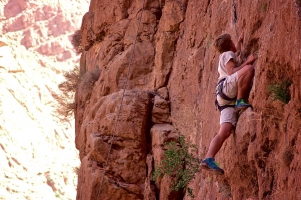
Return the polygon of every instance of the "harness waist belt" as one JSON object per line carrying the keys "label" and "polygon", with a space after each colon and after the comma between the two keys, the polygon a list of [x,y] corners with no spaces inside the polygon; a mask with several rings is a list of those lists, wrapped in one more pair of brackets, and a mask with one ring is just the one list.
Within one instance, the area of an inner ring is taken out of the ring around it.
{"label": "harness waist belt", "polygon": [[[221,79],[218,83],[216,87],[216,96],[218,95],[223,99],[228,101],[232,101],[236,100],[237,97],[235,97],[231,98],[224,94],[222,90],[223,88],[224,80],[225,82],[226,78],[222,78],[224,79]],[[220,111],[221,111],[226,108],[229,107],[235,107],[235,105],[225,104],[227,105],[220,106],[218,103],[217,99],[216,97],[215,104],[219,110]]]}

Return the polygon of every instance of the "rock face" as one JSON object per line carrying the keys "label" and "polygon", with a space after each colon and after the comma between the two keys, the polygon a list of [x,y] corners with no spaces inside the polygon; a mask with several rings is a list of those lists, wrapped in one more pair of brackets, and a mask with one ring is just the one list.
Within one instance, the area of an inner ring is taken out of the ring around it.
{"label": "rock face", "polygon": [[79,58],[74,52],[69,38],[80,25],[80,21],[84,12],[88,11],[88,1],[69,1],[67,5],[54,1],[10,0],[5,0],[0,2],[0,93],[0,118],[1,122],[0,131],[0,199],[6,200],[11,199],[75,199],[76,194],[77,174],[79,163],[78,152],[75,148],[74,141],[74,121],[58,115],[56,111],[57,104],[56,97],[60,94],[57,85],[63,81],[62,71],[74,67]]}
{"label": "rock face", "polygon": [[[89,94],[79,89],[77,93],[76,128],[76,145],[79,151],[82,164],[80,169],[77,200],[95,199],[99,196],[104,199],[191,199],[185,193],[170,193],[169,180],[165,177],[157,183],[150,180],[150,174],[163,157],[164,142],[177,140],[179,134],[183,134],[190,142],[198,147],[198,154],[202,159],[206,153],[211,140],[219,129],[219,113],[214,106],[214,91],[218,76],[217,67],[219,55],[211,46],[216,36],[228,32],[235,38],[236,32],[244,31],[243,60],[252,52],[258,53],[258,59],[255,63],[256,75],[250,98],[255,111],[247,111],[240,117],[235,134],[228,139],[216,157],[226,171],[223,177],[216,177],[204,172],[199,172],[190,184],[196,199],[300,199],[301,180],[297,177],[301,166],[299,158],[301,140],[299,133],[301,123],[300,112],[300,75],[301,5],[299,1],[264,1],[236,2],[236,7],[238,20],[235,27],[232,21],[232,1],[218,1],[181,0],[177,1],[146,0],[142,10],[143,1],[107,1],[91,0],[89,10],[83,18],[81,29],[83,50],[81,56],[80,69],[87,73],[97,69],[102,71]],[[272,100],[268,91],[268,86],[285,80],[292,82],[289,88],[291,99],[287,104]],[[112,146],[108,166],[105,165],[112,134],[121,99],[124,83],[126,83],[125,109],[120,112],[122,120],[117,123],[118,130]],[[128,144],[129,140],[134,140],[136,144]],[[107,170],[103,177],[104,168]]]}
{"label": "rock face", "polygon": [[[123,94],[122,91],[105,96],[99,99],[90,111],[91,111],[82,123],[86,125],[81,127],[80,131],[77,137],[77,147],[80,151],[82,160],[82,166],[79,175],[80,189],[77,195],[79,199],[96,199],[98,187],[102,191],[98,198],[105,199],[143,199],[144,183],[147,171],[146,163],[147,149],[146,143],[147,139],[147,127],[150,114],[150,96],[147,92],[130,90],[124,93],[122,112],[119,117],[117,115],[119,107],[117,99],[121,98]],[[104,171],[98,168],[104,169],[109,151],[110,155],[108,162],[104,184],[100,186],[99,181]],[[115,127],[115,122],[117,118],[119,119],[118,126]],[[114,141],[110,136],[114,133]],[[110,144],[112,141],[112,148],[110,151]],[[87,141],[81,144],[80,141]],[[107,194],[111,194],[108,198]]]}

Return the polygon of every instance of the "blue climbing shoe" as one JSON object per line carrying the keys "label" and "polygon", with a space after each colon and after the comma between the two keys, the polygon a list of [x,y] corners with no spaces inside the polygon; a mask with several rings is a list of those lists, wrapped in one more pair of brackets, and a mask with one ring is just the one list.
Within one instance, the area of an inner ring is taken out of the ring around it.
{"label": "blue climbing shoe", "polygon": [[248,108],[250,108],[248,107],[252,108],[252,105],[245,102],[244,99],[240,99],[236,100],[236,101],[234,109],[235,113],[239,115]]}
{"label": "blue climbing shoe", "polygon": [[218,175],[222,175],[224,174],[224,170],[220,168],[218,164],[215,162],[214,158],[207,158],[202,161],[201,160],[200,167],[201,169],[208,170],[214,174]]}

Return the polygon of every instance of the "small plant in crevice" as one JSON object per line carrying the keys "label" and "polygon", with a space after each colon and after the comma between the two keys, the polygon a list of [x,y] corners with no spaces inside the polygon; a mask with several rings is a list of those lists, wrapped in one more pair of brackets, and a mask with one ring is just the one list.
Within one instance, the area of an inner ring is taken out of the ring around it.
{"label": "small plant in crevice", "polygon": [[261,5],[261,10],[262,12],[266,12],[267,8],[267,3],[265,2],[264,1]]}
{"label": "small plant in crevice", "polygon": [[81,44],[81,36],[82,38],[81,32],[80,30],[76,30],[72,36],[71,43],[78,54],[81,53],[81,52],[83,48]]}
{"label": "small plant in crevice", "polygon": [[81,81],[79,87],[81,91],[82,89],[82,91],[87,93],[91,93],[91,91],[95,82],[97,81],[100,75],[101,71],[99,68],[94,68],[96,69],[87,72],[82,76]]}
{"label": "small plant in crevice", "polygon": [[72,116],[76,107],[74,98],[75,94],[76,91],[80,82],[79,67],[77,66],[72,69],[72,70],[64,72],[65,81],[64,81],[58,85],[58,87],[61,91],[63,95],[58,96],[57,99],[58,103],[57,112],[61,115],[68,117]]}
{"label": "small plant in crevice", "polygon": [[289,87],[291,84],[291,82],[289,81],[282,81],[280,82],[276,82],[269,85],[268,89],[271,96],[273,98],[272,101],[277,100],[278,100],[286,104],[290,101],[291,96],[290,95]]}
{"label": "small plant in crevice", "polygon": [[167,149],[165,152],[165,158],[156,166],[152,179],[155,180],[159,177],[163,175],[167,175],[172,179],[171,188],[172,191],[178,191],[185,188],[187,192],[190,197],[194,198],[192,189],[188,187],[189,182],[194,178],[195,174],[198,170],[199,165],[199,161],[195,154],[197,150],[195,146],[188,143],[183,135],[180,135],[178,143],[172,142],[167,143]]}
{"label": "small plant in crevice", "polygon": [[92,89],[94,84],[98,79],[100,75],[101,70],[97,68],[93,70],[86,72],[82,77],[80,76],[79,67],[75,67],[75,68],[69,71],[64,72],[64,76],[66,80],[58,85],[58,87],[61,91],[62,93],[61,95],[57,97],[58,105],[57,109],[57,113],[66,117],[70,117],[73,115],[75,108],[76,110],[75,93],[77,89],[78,89],[87,94],[88,98],[91,96]]}

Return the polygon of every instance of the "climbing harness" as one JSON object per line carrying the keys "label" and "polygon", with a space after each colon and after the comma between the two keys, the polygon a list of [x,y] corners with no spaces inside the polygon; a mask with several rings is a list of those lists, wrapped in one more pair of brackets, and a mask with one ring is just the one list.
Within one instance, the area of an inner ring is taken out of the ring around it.
{"label": "climbing harness", "polygon": [[221,106],[219,105],[217,100],[217,96],[219,96],[223,99],[229,101],[234,101],[236,100],[236,96],[232,98],[231,98],[224,94],[222,90],[223,88],[224,82],[226,79],[227,78],[222,78],[224,79],[221,79],[218,83],[216,87],[216,95],[215,104],[218,109],[220,112],[224,109],[230,107],[235,107],[235,105],[228,104]]}
{"label": "climbing harness", "polygon": [[235,4],[234,0],[233,1],[232,5],[233,11],[233,20],[235,32],[236,42],[238,41],[237,29],[236,28],[237,17],[236,6],[236,2]]}
{"label": "climbing harness", "polygon": [[123,103],[124,95],[125,97],[125,92],[129,76],[130,72],[131,65],[133,60],[134,51],[136,46],[136,42],[138,37],[138,32],[140,27],[142,16],[144,9],[145,0],[143,0],[143,2],[140,17],[138,24],[138,27],[136,32],[136,36],[134,42],[133,49],[131,54],[130,61],[128,66],[128,70],[125,82],[124,83],[123,92],[120,104],[118,111],[117,117],[115,123],[114,130],[113,128],[113,133],[111,137],[111,141],[108,153],[106,160],[105,166],[104,167],[104,171],[102,175],[101,182],[98,192],[96,200],[99,200],[100,193],[102,188],[104,177],[107,168],[108,162],[110,155],[114,138],[116,133],[117,127],[118,121],[119,123],[119,118],[121,111]]}

